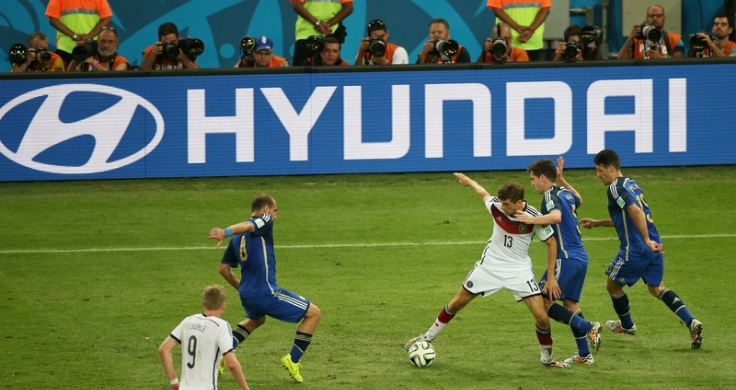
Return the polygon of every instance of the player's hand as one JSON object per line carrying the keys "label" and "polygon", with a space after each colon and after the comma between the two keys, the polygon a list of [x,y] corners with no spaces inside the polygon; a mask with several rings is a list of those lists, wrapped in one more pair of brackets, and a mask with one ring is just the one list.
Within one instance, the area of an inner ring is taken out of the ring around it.
{"label": "player's hand", "polygon": [[657,253],[664,253],[662,244],[651,240],[646,240],[645,242],[652,252]]}
{"label": "player's hand", "polygon": [[597,221],[590,218],[584,218],[579,221],[580,226],[581,226],[587,229],[591,229],[592,227],[596,227],[595,221],[596,222]]}
{"label": "player's hand", "polygon": [[176,383],[178,384],[171,385],[172,390],[179,390],[180,384],[181,383]]}
{"label": "player's hand", "polygon": [[217,247],[219,249],[221,245],[226,238],[226,234],[224,230],[219,228],[213,228],[210,233],[208,239],[214,239],[218,240]]}
{"label": "player's hand", "polygon": [[456,172],[456,173],[453,174],[459,179],[460,184],[464,185],[465,186],[470,186],[473,182],[473,180],[461,173]]}
{"label": "player's hand", "polygon": [[528,224],[533,224],[532,220],[533,218],[532,216],[521,210],[517,210],[515,214],[515,216],[520,222]]}
{"label": "player's hand", "polygon": [[549,279],[549,273],[548,278],[542,291],[547,295],[550,300],[555,301],[559,299],[561,295],[561,291],[557,282],[555,278]]}
{"label": "player's hand", "polygon": [[557,164],[556,173],[558,179],[562,179],[563,178],[564,158],[561,156],[559,156],[557,160]]}

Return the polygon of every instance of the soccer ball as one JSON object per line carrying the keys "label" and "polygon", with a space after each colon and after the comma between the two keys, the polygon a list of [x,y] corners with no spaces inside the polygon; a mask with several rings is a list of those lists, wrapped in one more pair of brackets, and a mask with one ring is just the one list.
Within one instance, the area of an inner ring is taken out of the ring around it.
{"label": "soccer ball", "polygon": [[413,344],[412,344],[409,350],[409,360],[417,367],[426,367],[432,364],[436,357],[436,353],[434,348],[429,342],[425,341],[419,341]]}

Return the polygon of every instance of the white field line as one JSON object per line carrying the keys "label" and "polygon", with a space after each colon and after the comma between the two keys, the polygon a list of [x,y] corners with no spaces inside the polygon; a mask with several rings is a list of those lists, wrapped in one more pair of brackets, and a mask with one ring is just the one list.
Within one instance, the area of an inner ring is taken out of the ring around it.
{"label": "white field line", "polygon": [[[209,250],[217,249],[214,244],[210,246],[186,247],[152,247],[130,248],[95,248],[73,249],[36,249],[0,250],[0,255],[7,254],[19,254],[70,253],[103,252],[126,252],[149,251],[176,251]],[[290,249],[344,248],[375,247],[423,246],[471,245],[479,245],[484,244],[488,241],[455,241],[453,242],[408,242],[404,243],[400,242],[388,243],[357,243],[335,244],[307,245],[278,245],[274,248],[281,250]],[[663,240],[674,239],[696,239],[719,238],[735,238],[736,234],[705,234],[703,235],[675,235],[661,236]],[[584,238],[583,241],[613,241],[619,239],[615,236],[610,237]],[[220,249],[225,249],[223,245]]]}

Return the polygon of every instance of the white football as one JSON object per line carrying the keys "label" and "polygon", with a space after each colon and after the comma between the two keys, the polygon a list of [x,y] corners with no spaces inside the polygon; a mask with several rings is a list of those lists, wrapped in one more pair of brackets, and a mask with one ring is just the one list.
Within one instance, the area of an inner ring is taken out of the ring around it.
{"label": "white football", "polygon": [[425,341],[419,341],[410,346],[409,353],[409,360],[417,367],[426,367],[432,364],[436,357],[436,353],[434,348],[429,342]]}

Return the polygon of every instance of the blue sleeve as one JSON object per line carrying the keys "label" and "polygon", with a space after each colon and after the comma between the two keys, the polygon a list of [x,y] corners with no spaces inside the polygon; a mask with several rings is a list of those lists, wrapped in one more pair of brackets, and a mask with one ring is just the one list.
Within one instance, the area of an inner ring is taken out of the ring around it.
{"label": "blue sleeve", "polygon": [[240,240],[244,239],[241,235],[237,235],[232,238],[227,246],[220,263],[222,264],[226,264],[236,269],[239,265],[238,248]]}
{"label": "blue sleeve", "polygon": [[562,211],[562,206],[559,197],[555,194],[549,193],[549,200],[545,202],[542,206],[543,210],[542,211],[543,214],[548,214],[553,210],[557,210]]}
{"label": "blue sleeve", "polygon": [[273,219],[267,214],[262,214],[262,215],[255,217],[250,218],[249,221],[253,224],[255,229],[252,235],[259,236],[266,236],[271,234],[273,226]]}
{"label": "blue sleeve", "polygon": [[623,184],[617,183],[616,186],[616,194],[613,195],[613,200],[620,208],[625,210],[632,204],[637,204],[629,191]]}

